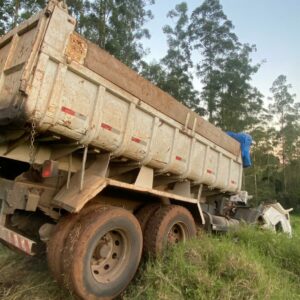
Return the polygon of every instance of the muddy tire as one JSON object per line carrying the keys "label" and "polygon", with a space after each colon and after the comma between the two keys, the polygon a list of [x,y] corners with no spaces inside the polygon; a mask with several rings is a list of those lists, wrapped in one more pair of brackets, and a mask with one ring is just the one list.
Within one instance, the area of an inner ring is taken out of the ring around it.
{"label": "muddy tire", "polygon": [[70,214],[64,217],[58,222],[53,231],[49,241],[47,244],[47,256],[48,266],[54,278],[58,283],[63,284],[63,260],[62,256],[66,241],[69,234],[72,229],[78,221],[80,217],[84,215],[93,212],[103,206],[99,204],[92,203],[94,204],[89,205],[82,210],[79,214]]}
{"label": "muddy tire", "polygon": [[65,242],[68,235],[72,227],[76,222],[78,218],[78,214],[74,215],[68,215],[62,218],[56,225],[48,243],[47,244],[47,256],[48,266],[54,278],[58,283],[62,283],[62,278],[61,257]]}
{"label": "muddy tire", "polygon": [[157,256],[161,254],[164,248],[171,246],[180,242],[184,242],[188,239],[196,236],[196,228],[195,223],[193,217],[189,211],[185,208],[181,206],[171,205],[162,207],[154,213],[150,219],[146,227],[144,237],[144,249],[148,255]]}
{"label": "muddy tire", "polygon": [[146,226],[148,222],[151,217],[158,209],[162,207],[162,204],[158,203],[153,203],[155,204],[149,204],[144,206],[137,211],[135,215],[140,224],[142,232],[144,233]]}
{"label": "muddy tire", "polygon": [[79,220],[68,236],[63,254],[65,282],[67,288],[74,291],[76,295],[83,299],[112,299],[117,296],[125,289],[132,279],[136,272],[140,261],[142,251],[143,239],[141,229],[139,223],[132,213],[124,209],[115,207],[106,207],[104,211],[88,214]]}

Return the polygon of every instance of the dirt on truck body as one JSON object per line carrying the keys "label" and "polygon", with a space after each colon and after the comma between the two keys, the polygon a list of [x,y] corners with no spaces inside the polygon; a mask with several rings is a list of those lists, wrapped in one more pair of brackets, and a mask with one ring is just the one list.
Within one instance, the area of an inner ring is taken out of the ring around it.
{"label": "dirt on truck body", "polygon": [[[0,38],[0,240],[30,255],[46,249],[50,270],[57,281],[73,291],[81,299],[112,299],[123,291],[136,273],[142,254],[159,255],[167,245],[172,245],[195,236],[198,227],[211,231],[225,231],[241,222],[271,224],[275,228],[289,220],[288,212],[277,206],[271,208],[281,212],[283,218],[264,208],[251,209],[247,206],[248,194],[241,189],[243,167],[239,142],[211,124],[144,79],[110,55],[75,32],[76,20],[68,14],[67,8],[62,1],[50,0],[45,9]],[[263,219],[272,215],[272,221]]]}

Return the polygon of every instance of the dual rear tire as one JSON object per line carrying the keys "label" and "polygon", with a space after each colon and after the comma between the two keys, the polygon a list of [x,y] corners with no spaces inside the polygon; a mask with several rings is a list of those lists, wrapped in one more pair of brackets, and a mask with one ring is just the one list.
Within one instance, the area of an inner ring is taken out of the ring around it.
{"label": "dual rear tire", "polygon": [[193,217],[189,211],[185,208],[181,206],[173,205],[166,206],[162,206],[155,211],[149,218],[145,227],[144,234],[144,251],[147,255],[154,256],[159,256],[163,251],[167,247],[173,246],[180,242],[184,242],[187,240],[196,236],[196,228],[195,223]]}
{"label": "dual rear tire", "polygon": [[135,275],[139,265],[143,248],[145,253],[154,256],[160,255],[165,247],[183,242],[197,234],[193,218],[189,211],[182,207],[173,205],[165,206],[158,204],[152,204],[143,208],[137,213],[137,217],[125,209],[114,207],[103,206],[96,204],[84,208],[80,214],[69,215],[63,218],[56,226],[48,245],[48,261],[49,267],[57,281],[64,285],[82,299],[112,299],[120,294],[127,286]]}

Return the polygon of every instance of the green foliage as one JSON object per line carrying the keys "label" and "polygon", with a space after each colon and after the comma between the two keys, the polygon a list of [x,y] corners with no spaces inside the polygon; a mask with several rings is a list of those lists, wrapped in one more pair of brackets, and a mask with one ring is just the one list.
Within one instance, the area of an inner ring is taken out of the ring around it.
{"label": "green foliage", "polygon": [[192,80],[193,80],[190,70],[193,66],[191,58],[191,47],[189,41],[188,27],[189,21],[187,4],[183,2],[175,6],[175,10],[171,10],[168,14],[168,16],[171,20],[176,21],[174,28],[168,25],[164,26],[163,30],[167,37],[168,49],[166,56],[161,61],[167,71],[167,76],[165,84],[162,88],[180,101],[184,103],[189,107],[197,110],[200,101],[198,92],[194,89]]}
{"label": "green foliage", "polygon": [[[88,39],[94,42],[103,48],[129,66],[135,69],[139,68],[142,58],[146,53],[140,40],[146,38],[150,37],[149,31],[143,27],[146,22],[153,17],[151,11],[145,8],[154,2],[154,0],[68,0],[67,2],[70,12],[77,18],[77,30]],[[0,4],[3,4],[0,9],[0,35],[12,28],[25,19],[29,18],[39,10],[45,7],[47,0],[16,0],[12,1],[6,0],[2,0]]]}
{"label": "green foliage", "polygon": [[291,85],[287,83],[287,79],[285,75],[281,75],[274,81],[270,90],[274,96],[270,100],[273,102],[270,105],[270,112],[276,116],[275,123],[279,129],[278,131],[278,137],[280,145],[280,151],[282,158],[282,162],[284,166],[288,160],[289,161],[299,158],[297,150],[299,144],[300,136],[300,128],[299,117],[298,104],[294,105],[295,97],[296,95],[290,93]]}
{"label": "green foliage", "polygon": [[263,96],[256,88],[251,85],[252,76],[258,71],[259,65],[251,65],[250,55],[256,47],[247,45],[243,45],[228,56],[224,64],[224,67],[222,75],[220,79],[221,87],[219,104],[216,110],[216,124],[224,130],[236,131],[240,132],[252,128],[254,125],[259,123],[258,114],[261,112],[263,104]]}
{"label": "green foliage", "polygon": [[202,4],[193,11],[191,17],[191,23],[189,27],[190,39],[193,44],[195,49],[199,51],[202,57],[199,61],[197,65],[198,74],[203,85],[201,96],[207,104],[207,108],[209,120],[225,130],[243,131],[258,123],[257,114],[262,110],[262,95],[256,88],[251,85],[251,77],[259,70],[259,65],[253,65],[250,56],[252,52],[256,50],[255,46],[251,46],[247,44],[242,45],[233,31],[234,27],[232,23],[224,13],[219,0],[205,0]]}
{"label": "green foliage", "polygon": [[0,0],[0,35],[3,35],[8,29],[9,28],[10,16],[11,9],[10,2],[9,0]]}
{"label": "green foliage", "polygon": [[259,116],[262,120],[260,124],[251,131],[254,142],[251,153],[253,164],[251,168],[244,170],[245,175],[244,178],[244,184],[243,189],[246,189],[254,198],[252,202],[253,205],[257,205],[262,202],[276,199],[276,192],[278,188],[278,176],[277,172],[280,167],[280,163],[279,159],[273,151],[277,144],[275,139],[276,133],[275,128],[268,127],[268,123],[273,119],[266,111]]}
{"label": "green foliage", "polygon": [[[293,239],[284,234],[274,234],[272,231],[250,230],[247,228],[243,228],[240,230],[231,233],[231,237],[237,239],[238,243],[244,247],[250,249],[254,248],[257,252],[257,254],[263,257],[269,257],[272,263],[283,270],[289,272],[291,276],[291,279],[293,279],[300,284],[300,252],[299,243],[300,241],[299,228],[298,229],[296,226]],[[295,217],[295,223],[299,222],[299,217]],[[292,218],[292,227],[294,223],[294,218]]]}
{"label": "green foliage", "polygon": [[246,171],[245,182],[245,186],[255,197],[255,204],[263,201],[276,199],[287,206],[296,208],[299,206],[300,192],[300,188],[297,184],[300,168],[299,143],[300,145],[300,123],[298,107],[300,103],[294,103],[295,95],[290,93],[291,86],[287,82],[286,76],[280,75],[274,82],[271,89],[273,95],[270,99],[271,103],[268,111],[261,115],[261,126],[258,126],[251,131],[255,141],[252,154],[254,163],[253,168]]}
{"label": "green foliage", "polygon": [[283,235],[276,235],[272,233],[245,227],[228,235],[216,236],[200,235],[197,240],[191,241],[168,251],[163,257],[156,261],[149,261],[143,268],[132,286],[126,291],[124,299],[256,299],[299,299],[299,290],[300,286],[299,275],[300,252],[299,245],[300,239],[298,233],[291,239]]}
{"label": "green foliage", "polygon": [[11,29],[24,20],[27,19],[40,10],[45,7],[47,0],[0,0],[0,35],[5,33]]}
{"label": "green foliage", "polygon": [[25,0],[20,1],[20,19],[22,20],[27,19],[42,9],[46,6],[47,0]]}
{"label": "green foliage", "polygon": [[146,53],[140,40],[143,38],[150,38],[149,31],[143,27],[146,22],[153,17],[151,11],[145,7],[154,3],[154,0],[96,0],[94,1],[86,1],[82,4],[83,1],[75,1],[71,6],[74,13],[79,19],[78,31],[88,39],[94,42],[115,56],[123,62],[134,69],[138,69],[142,58]]}
{"label": "green foliage", "polygon": [[206,0],[197,8],[192,12],[191,19],[191,23],[189,27],[190,38],[194,45],[194,48],[199,51],[203,58],[199,62],[197,65],[198,74],[202,79],[203,89],[201,95],[207,104],[207,109],[210,121],[215,122],[217,117],[216,114],[219,103],[219,98],[221,90],[221,83],[222,71],[226,56],[236,48],[237,38],[235,34],[231,32],[233,25],[226,17],[218,0]]}
{"label": "green foliage", "polygon": [[199,106],[200,99],[199,94],[193,87],[193,77],[191,73],[191,69],[193,65],[191,57],[191,47],[189,41],[188,27],[189,23],[188,8],[186,3],[182,2],[176,6],[174,10],[172,10],[168,13],[168,17],[175,22],[174,28],[169,25],[164,26],[163,30],[167,38],[168,48],[166,56],[162,58],[159,63],[153,63],[149,65],[144,64],[142,75],[181,102],[190,108],[197,112],[202,113],[202,112]]}

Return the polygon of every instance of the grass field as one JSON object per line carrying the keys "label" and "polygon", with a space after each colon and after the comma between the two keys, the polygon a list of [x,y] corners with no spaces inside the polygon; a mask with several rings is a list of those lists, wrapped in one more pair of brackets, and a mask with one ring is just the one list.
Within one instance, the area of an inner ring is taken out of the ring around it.
{"label": "grass field", "polygon": [[[220,299],[224,300],[229,299],[300,299],[300,216],[294,216],[292,220],[294,235],[291,239],[282,234],[277,235],[252,228],[242,228],[238,231],[223,236],[211,236],[201,233],[198,238],[166,252],[163,258],[153,261],[143,262],[135,279],[121,298],[125,300],[138,299],[170,299],[174,300],[185,299]],[[34,300],[41,299],[74,299],[70,294],[55,283],[48,272],[46,261],[42,259],[25,257],[0,246],[0,299],[13,300],[30,299]]]}

